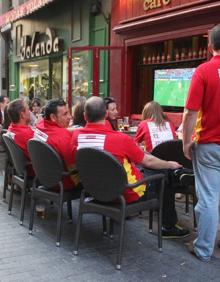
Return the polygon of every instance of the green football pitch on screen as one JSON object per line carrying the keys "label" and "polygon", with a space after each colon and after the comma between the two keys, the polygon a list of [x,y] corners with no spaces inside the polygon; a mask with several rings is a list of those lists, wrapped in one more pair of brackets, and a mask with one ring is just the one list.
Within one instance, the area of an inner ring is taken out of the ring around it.
{"label": "green football pitch on screen", "polygon": [[178,69],[167,69],[155,70],[154,77],[154,101],[157,101],[160,105],[165,106],[171,106],[184,107],[188,92],[192,76],[196,68],[180,68]]}
{"label": "green football pitch on screen", "polygon": [[154,96],[154,100],[158,102],[160,104],[166,106],[179,106],[183,107],[185,104],[186,99],[190,83],[190,81],[185,81],[165,80],[156,80],[154,89],[155,93]]}

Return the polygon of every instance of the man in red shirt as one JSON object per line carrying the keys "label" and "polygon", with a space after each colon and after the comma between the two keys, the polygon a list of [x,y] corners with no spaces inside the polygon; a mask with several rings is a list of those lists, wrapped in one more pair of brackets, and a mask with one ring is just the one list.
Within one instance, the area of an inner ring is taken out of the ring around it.
{"label": "man in red shirt", "polygon": [[29,154],[27,148],[27,144],[29,140],[29,139],[33,138],[34,134],[34,132],[30,126],[29,127],[30,117],[30,113],[28,105],[21,99],[17,99],[9,103],[8,108],[8,114],[11,121],[7,134],[8,134],[13,138],[15,142],[23,151],[25,156],[29,159]]}
{"label": "man in red shirt", "polygon": [[[213,252],[218,226],[218,216],[219,196],[220,188],[219,184],[220,176],[220,24],[212,29],[209,38],[209,48],[213,55],[213,57],[210,61],[200,65],[193,75],[186,103],[183,121],[183,148],[185,156],[193,161],[195,177],[196,189],[198,200],[195,210],[198,223],[198,236],[193,243],[193,248],[189,248],[197,257],[203,261],[209,261]],[[195,134],[194,141],[190,140],[195,128]]]}
{"label": "man in red shirt", "polygon": [[67,128],[69,125],[71,117],[65,101],[62,99],[51,99],[47,104],[45,108],[45,112],[44,117],[36,126],[35,134],[35,138],[37,138],[47,143],[53,147],[57,152],[63,160],[67,170],[72,172],[71,178],[66,176],[64,180],[64,185],[66,189],[71,189],[79,183],[78,176],[74,171],[74,162],[73,149],[71,145],[71,140],[72,134]]}
{"label": "man in red shirt", "polygon": [[[116,157],[124,167],[127,173],[129,183],[133,183],[144,177],[136,165],[141,165],[147,168],[154,169],[177,169],[181,167],[181,165],[175,162],[161,160],[149,154],[145,154],[128,135],[115,131],[109,128],[105,121],[106,115],[106,108],[103,100],[98,97],[93,97],[88,99],[85,105],[85,118],[87,122],[86,127],[79,129],[77,129],[73,132],[72,141],[75,154],[78,149],[84,147],[96,147],[108,151]],[[166,202],[164,208],[165,212],[163,215],[163,236],[170,238],[178,238],[187,236],[189,232],[177,226],[177,219],[174,204],[174,196],[167,197],[169,202]],[[123,193],[127,203],[136,202],[146,195],[146,185],[141,185],[132,190],[128,189]],[[174,193],[168,186],[165,192],[169,194]]]}

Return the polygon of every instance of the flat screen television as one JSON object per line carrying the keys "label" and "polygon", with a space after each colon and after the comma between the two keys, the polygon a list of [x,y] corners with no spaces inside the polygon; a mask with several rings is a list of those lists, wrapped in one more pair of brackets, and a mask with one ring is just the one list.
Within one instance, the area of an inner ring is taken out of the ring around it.
{"label": "flat screen television", "polygon": [[166,108],[172,107],[177,108],[184,107],[188,92],[192,76],[196,68],[168,68],[166,69],[156,69],[154,72],[154,91],[153,100],[157,102],[162,106]]}

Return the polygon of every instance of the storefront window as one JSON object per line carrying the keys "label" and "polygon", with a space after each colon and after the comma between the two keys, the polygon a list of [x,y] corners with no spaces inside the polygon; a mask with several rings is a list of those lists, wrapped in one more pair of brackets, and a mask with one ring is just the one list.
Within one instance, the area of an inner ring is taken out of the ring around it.
{"label": "storefront window", "polygon": [[40,98],[42,102],[44,102],[50,98],[49,95],[49,61],[48,59],[46,60],[42,60],[31,62],[21,63],[20,66],[20,96],[28,97],[30,101],[31,100],[35,97],[36,97]]}
{"label": "storefront window", "polygon": [[91,81],[92,73],[92,52],[90,51],[83,51],[81,52],[73,52],[72,63],[72,86],[73,104],[74,104],[79,100],[81,100],[90,97],[92,94],[92,79]]}
{"label": "storefront window", "polygon": [[52,81],[51,90],[52,88],[52,97],[54,98],[58,98],[62,96],[62,62],[61,58],[56,58],[58,59],[52,59],[51,62]]}

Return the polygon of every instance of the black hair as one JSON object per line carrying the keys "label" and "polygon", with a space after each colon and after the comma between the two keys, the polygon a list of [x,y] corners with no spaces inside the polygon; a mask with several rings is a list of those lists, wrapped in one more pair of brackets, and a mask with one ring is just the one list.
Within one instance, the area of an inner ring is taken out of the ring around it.
{"label": "black hair", "polygon": [[220,25],[217,25],[211,30],[209,38],[211,45],[213,49],[213,50],[217,51],[220,50]]}
{"label": "black hair", "polygon": [[108,105],[112,103],[116,103],[115,99],[112,97],[105,97],[104,100],[105,106],[106,104],[106,109],[108,109]]}
{"label": "black hair", "polygon": [[58,107],[66,106],[66,102],[61,98],[56,98],[51,100],[46,104],[44,113],[44,117],[46,120],[50,120],[50,116],[51,114],[55,114],[56,116],[58,109]]}
{"label": "black hair", "polygon": [[88,122],[96,122],[100,121],[104,119],[106,114],[106,106],[103,99],[102,98],[93,96],[86,101],[85,106],[85,110],[86,116],[88,120]]}
{"label": "black hair", "polygon": [[31,103],[32,108],[34,105],[35,104],[37,104],[38,107],[41,107],[41,100],[38,98],[34,98]]}
{"label": "black hair", "polygon": [[7,98],[7,96],[5,95],[1,95],[0,98],[0,103],[4,103],[5,98]]}
{"label": "black hair", "polygon": [[8,109],[7,109],[10,120],[14,123],[18,123],[20,119],[20,115],[25,109],[25,105],[23,100],[21,99],[18,99],[14,100],[8,104]]}

